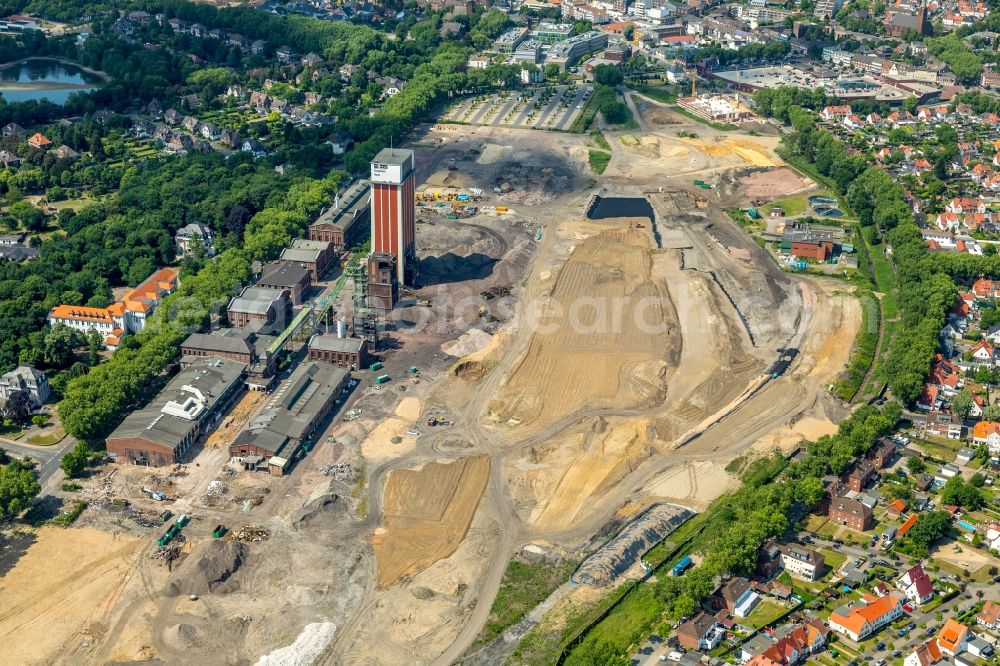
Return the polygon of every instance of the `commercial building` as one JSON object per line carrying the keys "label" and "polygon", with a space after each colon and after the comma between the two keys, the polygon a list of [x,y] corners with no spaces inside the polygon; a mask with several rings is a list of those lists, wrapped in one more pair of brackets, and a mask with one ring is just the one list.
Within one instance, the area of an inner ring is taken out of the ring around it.
{"label": "commercial building", "polygon": [[525,63],[538,64],[542,62],[543,56],[543,42],[533,39],[524,42],[516,49],[512,55],[512,61],[515,63]]}
{"label": "commercial building", "polygon": [[110,457],[121,463],[156,466],[165,466],[184,460],[203,436],[209,433],[242,390],[246,364],[221,358],[206,358],[197,360],[181,370],[147,406],[131,413],[107,439],[107,450]]}
{"label": "commercial building", "polygon": [[222,328],[207,334],[197,333],[190,335],[181,345],[181,367],[187,367],[201,358],[210,357],[223,358],[247,365],[247,387],[256,390],[263,390],[269,386],[274,375],[278,355],[270,353],[269,348],[275,340],[275,336],[259,334],[249,328]]}
{"label": "commercial building", "polygon": [[10,396],[12,392],[19,391],[25,392],[29,397],[34,408],[40,407],[47,402],[51,394],[51,390],[45,373],[29,366],[18,366],[17,368],[0,376],[0,403],[5,403]]}
{"label": "commercial building", "polygon": [[502,34],[494,41],[494,50],[502,54],[510,54],[528,37],[528,29],[524,27],[513,27]]}
{"label": "commercial building", "polygon": [[605,48],[608,44],[608,37],[607,33],[596,31],[591,31],[580,35],[577,35],[556,43],[550,47],[545,62],[557,64],[563,71],[574,66],[585,55]]}
{"label": "commercial building", "polygon": [[330,363],[342,367],[359,369],[368,365],[368,339],[350,337],[340,338],[330,335],[314,335],[308,342],[308,359]]}
{"label": "commercial building", "polygon": [[58,305],[49,312],[48,321],[50,325],[63,324],[84,333],[97,330],[105,339],[105,345],[110,349],[116,349],[122,336],[141,331],[161,300],[178,289],[180,284],[176,270],[171,268],[162,268],[154,273],[134,289],[130,291],[119,301],[106,308],[96,308],[73,305]]}
{"label": "commercial building", "polygon": [[232,298],[227,308],[227,314],[229,322],[232,326],[240,328],[250,328],[263,333],[268,332],[281,328],[285,323],[291,308],[290,290],[285,289],[281,290],[258,286],[248,286],[243,289],[239,295]]}
{"label": "commercial building", "polygon": [[573,30],[573,24],[567,23],[557,23],[543,22],[537,25],[535,32],[535,38],[540,41],[546,44],[553,44],[571,37]]}
{"label": "commercial building", "polygon": [[312,281],[317,282],[326,274],[334,257],[334,253],[332,249],[332,244],[328,241],[305,239],[295,239],[288,248],[283,249],[279,260],[301,264],[310,271]]}
{"label": "commercial building", "polygon": [[308,268],[297,262],[278,260],[269,263],[264,267],[261,277],[254,286],[265,289],[269,289],[277,291],[287,291],[290,296],[291,303],[296,306],[301,305],[306,299],[312,284],[312,273]]}
{"label": "commercial building", "polygon": [[271,474],[280,475],[285,472],[303,444],[310,443],[331,410],[342,398],[350,376],[348,370],[320,361],[309,361],[300,364],[287,381],[277,389],[271,402],[252,421],[230,446],[230,455],[242,457],[255,456],[269,459],[268,469]]}
{"label": "commercial building", "polygon": [[342,251],[357,244],[369,230],[371,191],[370,184],[365,180],[360,180],[353,183],[342,195],[338,194],[333,205],[323,211],[317,219],[309,228],[309,240],[330,242],[336,251]]}

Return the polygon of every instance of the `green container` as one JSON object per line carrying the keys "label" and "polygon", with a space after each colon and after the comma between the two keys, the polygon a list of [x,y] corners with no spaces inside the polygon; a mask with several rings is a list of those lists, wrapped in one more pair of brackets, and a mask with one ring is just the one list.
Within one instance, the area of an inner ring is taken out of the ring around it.
{"label": "green container", "polygon": [[190,518],[187,514],[182,514],[175,523],[175,527],[179,529],[185,527],[190,522]]}
{"label": "green container", "polygon": [[372,371],[376,371],[383,368],[384,367],[382,362],[374,362],[369,366],[369,370]]}
{"label": "green container", "polygon": [[219,525],[212,531],[212,538],[221,538],[227,531],[224,525]]}
{"label": "green container", "polygon": [[382,384],[386,383],[390,381],[390,377],[387,375],[380,375],[375,379],[375,383],[378,384]]}

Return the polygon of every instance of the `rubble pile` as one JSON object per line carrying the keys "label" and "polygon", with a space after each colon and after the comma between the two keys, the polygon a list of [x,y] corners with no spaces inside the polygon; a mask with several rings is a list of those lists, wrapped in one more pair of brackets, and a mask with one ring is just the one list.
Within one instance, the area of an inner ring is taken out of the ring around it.
{"label": "rubble pile", "polygon": [[354,481],[354,471],[352,465],[347,463],[328,464],[321,469],[323,475],[331,477],[335,480],[340,481]]}
{"label": "rubble pile", "polygon": [[267,528],[260,526],[244,525],[227,535],[229,540],[246,543],[267,541],[270,537],[270,532]]}

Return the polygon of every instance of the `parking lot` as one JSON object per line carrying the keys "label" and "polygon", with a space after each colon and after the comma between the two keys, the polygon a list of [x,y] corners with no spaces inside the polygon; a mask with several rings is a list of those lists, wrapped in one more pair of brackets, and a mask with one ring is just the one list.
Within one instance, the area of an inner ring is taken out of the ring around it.
{"label": "parking lot", "polygon": [[459,122],[474,125],[487,125],[565,131],[569,129],[580,114],[592,91],[592,86],[560,85],[556,86],[541,86],[520,91],[503,91],[495,94],[474,96],[457,101],[445,114],[444,121]]}

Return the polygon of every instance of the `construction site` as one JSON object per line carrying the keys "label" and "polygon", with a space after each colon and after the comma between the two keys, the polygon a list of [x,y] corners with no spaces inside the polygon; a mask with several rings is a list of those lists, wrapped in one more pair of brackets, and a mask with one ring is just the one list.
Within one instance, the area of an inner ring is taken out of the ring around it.
{"label": "construction site", "polygon": [[[165,466],[106,465],[65,500],[84,499],[89,505],[71,528],[48,527],[9,538],[0,559],[0,638],[16,663],[253,663],[266,654],[287,663],[345,664],[455,663],[467,653],[485,623],[510,558],[535,543],[577,555],[609,543],[583,571],[590,584],[576,585],[539,620],[544,624],[601,587],[634,574],[642,553],[738,482],[724,467],[749,451],[769,451],[829,431],[848,409],[823,390],[844,370],[861,319],[859,305],[840,284],[785,272],[723,213],[718,186],[728,174],[779,169],[775,137],[718,132],[635,95],[628,98],[639,128],[607,135],[613,158],[602,177],[587,170],[589,137],[562,132],[442,124],[421,128],[411,174],[415,209],[413,248],[397,245],[399,278],[393,306],[382,314],[370,365],[349,372],[358,383],[282,476],[257,472],[233,461],[231,448],[295,379],[281,377],[274,392],[248,391],[237,398],[193,459]],[[379,288],[354,270],[336,287],[322,284],[337,313]],[[636,208],[615,209],[615,198],[642,203]],[[595,216],[595,196],[613,204]]]}

